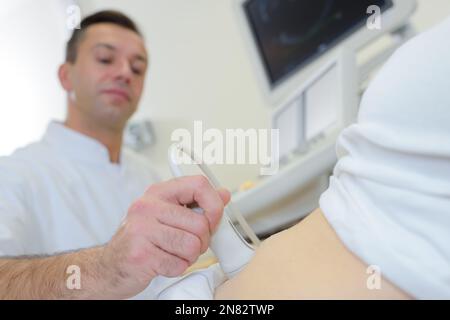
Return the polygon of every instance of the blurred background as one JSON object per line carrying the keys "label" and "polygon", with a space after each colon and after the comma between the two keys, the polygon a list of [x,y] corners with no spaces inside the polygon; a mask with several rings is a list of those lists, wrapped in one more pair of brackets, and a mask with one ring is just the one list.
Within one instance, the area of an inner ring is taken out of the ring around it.
{"label": "blurred background", "polygon": [[[2,96],[0,111],[0,155],[7,155],[16,149],[40,138],[50,120],[63,120],[65,115],[65,94],[57,81],[57,68],[63,61],[65,43],[71,32],[67,26],[68,6],[78,5],[83,16],[102,9],[117,9],[124,12],[136,21],[144,34],[151,61],[144,92],[139,111],[134,117],[133,121],[149,120],[151,124],[154,144],[140,150],[165,179],[170,177],[167,161],[167,149],[172,131],[178,128],[192,129],[194,120],[202,120],[205,128],[217,128],[221,130],[237,128],[270,129],[274,107],[261,88],[255,72],[253,57],[249,54],[238,16],[238,4],[233,0],[62,0],[2,0],[0,12],[0,85]],[[418,33],[426,30],[450,15],[450,0],[418,0],[418,6],[411,18],[411,23]],[[232,190],[238,190],[244,183],[256,183],[259,178],[259,165],[217,165],[213,169],[222,184]],[[288,193],[281,203],[272,203],[265,211],[297,211],[298,205],[292,199],[297,199],[295,193]],[[265,231],[267,225],[272,226],[286,224],[298,219],[300,214],[290,216],[277,222],[254,222],[255,228]],[[306,211],[318,201],[315,196],[313,203]]]}

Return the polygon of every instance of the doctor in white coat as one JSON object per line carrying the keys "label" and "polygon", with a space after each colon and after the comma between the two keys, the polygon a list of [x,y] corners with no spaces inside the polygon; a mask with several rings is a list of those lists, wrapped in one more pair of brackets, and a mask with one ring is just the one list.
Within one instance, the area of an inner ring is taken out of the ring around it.
{"label": "doctor in white coat", "polygon": [[[229,199],[228,191],[215,191],[204,177],[190,177],[153,185],[157,178],[147,162],[122,146],[123,131],[127,121],[136,110],[143,88],[148,62],[148,55],[140,32],[129,18],[119,12],[103,11],[85,18],[73,34],[67,45],[66,61],[59,69],[60,82],[67,93],[67,120],[63,123],[52,122],[41,140],[16,151],[13,155],[0,159],[0,298],[129,298],[143,291],[156,275],[177,276],[186,270],[208,246],[210,236],[222,214],[224,205]],[[205,215],[198,215],[183,206],[196,201],[205,211]],[[69,286],[67,279],[79,271],[79,285]]]}

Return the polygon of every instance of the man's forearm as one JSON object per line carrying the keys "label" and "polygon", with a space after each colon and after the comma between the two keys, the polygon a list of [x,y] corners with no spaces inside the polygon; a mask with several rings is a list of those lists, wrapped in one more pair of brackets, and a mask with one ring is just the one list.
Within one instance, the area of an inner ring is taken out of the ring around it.
{"label": "man's forearm", "polygon": [[[34,258],[27,257],[15,258],[0,257],[0,298],[7,299],[126,299],[137,295],[147,288],[153,279],[158,276],[175,277],[180,276],[208,247],[212,232],[220,223],[224,208],[231,198],[227,190],[216,190],[203,175],[179,178],[150,186],[144,194],[131,205],[123,222],[107,244],[99,247],[50,257]],[[195,203],[206,213],[200,215],[185,206]]]}
{"label": "man's forearm", "polygon": [[98,247],[77,252],[64,254],[42,258],[0,258],[0,299],[92,299],[113,298],[113,293],[110,287],[109,276],[106,272],[107,268],[103,266],[100,258],[102,254],[103,247]]}

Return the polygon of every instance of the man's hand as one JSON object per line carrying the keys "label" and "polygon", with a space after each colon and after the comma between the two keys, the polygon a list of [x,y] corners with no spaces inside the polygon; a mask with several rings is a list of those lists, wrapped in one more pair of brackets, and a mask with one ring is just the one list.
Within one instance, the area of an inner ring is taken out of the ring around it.
{"label": "man's hand", "polygon": [[[215,190],[204,176],[193,176],[180,178],[151,186],[142,197],[133,203],[121,227],[111,240],[103,249],[101,260],[102,268],[115,287],[110,289],[120,296],[126,298],[133,296],[145,289],[153,278],[158,275],[172,277],[179,276],[207,250],[211,236],[221,219],[224,207],[230,201],[230,193],[225,190]],[[188,207],[194,205],[203,209],[204,214],[196,213]]]}
{"label": "man's hand", "polygon": [[[225,190],[215,190],[203,176],[180,178],[151,186],[144,195],[131,206],[124,222],[108,244],[98,247],[46,257],[30,257],[0,258],[0,299],[108,299],[129,298],[139,293],[148,286],[151,280],[157,275],[170,276],[179,276],[207,249],[211,235],[217,226],[223,213],[224,206],[229,202],[230,194]],[[78,266],[80,271],[81,288],[77,290],[71,289],[67,286],[68,266]],[[187,207],[194,205],[203,209],[204,214],[196,213]]]}

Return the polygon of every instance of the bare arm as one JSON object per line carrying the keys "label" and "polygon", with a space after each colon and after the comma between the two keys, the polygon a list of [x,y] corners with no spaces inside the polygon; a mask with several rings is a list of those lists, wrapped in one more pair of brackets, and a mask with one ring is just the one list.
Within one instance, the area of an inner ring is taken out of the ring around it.
{"label": "bare arm", "polygon": [[266,240],[257,251],[255,256],[246,268],[234,278],[221,286],[216,293],[216,299],[405,299],[410,297],[381,276],[381,285],[379,289],[369,288],[367,284],[368,278],[371,274],[366,273],[368,266],[346,248],[337,236],[323,215],[319,208],[299,224]]}
{"label": "bare arm", "polygon": [[[105,246],[44,258],[32,258],[0,259],[0,298],[7,299],[118,299],[129,298],[139,293],[147,287],[155,276],[161,275],[171,277],[179,276],[207,250],[211,234],[215,230],[222,215],[224,206],[229,201],[230,195],[226,190],[216,191],[203,176],[177,178],[167,182],[152,185],[142,197],[133,203],[121,227]],[[73,289],[66,285],[71,274],[67,273],[70,266],[79,266],[80,289]],[[194,203],[203,209],[204,214],[198,214],[185,206]]]}
{"label": "bare arm", "polygon": [[[88,249],[77,252],[48,257],[36,258],[22,258],[0,259],[0,299],[80,299],[103,298],[114,298],[114,282],[113,275],[102,263],[100,259],[104,248],[98,247],[99,248]],[[80,273],[80,288],[70,285],[70,277],[76,274],[71,272],[69,266],[75,266],[79,267]]]}

